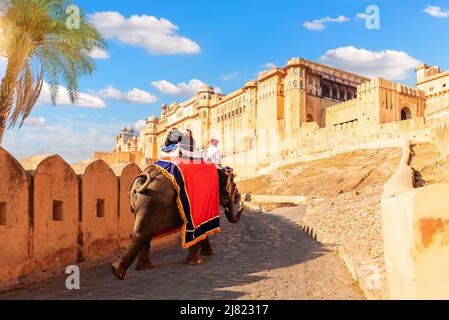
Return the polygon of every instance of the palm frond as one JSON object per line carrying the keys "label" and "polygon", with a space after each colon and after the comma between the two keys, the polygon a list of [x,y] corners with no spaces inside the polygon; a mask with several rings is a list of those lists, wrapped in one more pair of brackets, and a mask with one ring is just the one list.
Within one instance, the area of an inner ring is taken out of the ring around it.
{"label": "palm frond", "polygon": [[[0,91],[0,115],[9,115],[10,127],[12,127],[21,119],[20,127],[30,113],[42,90],[45,79],[48,83],[52,105],[56,105],[57,98],[61,84],[65,87],[72,103],[76,103],[79,97],[79,77],[91,74],[95,68],[95,64],[90,54],[95,49],[106,49],[106,44],[100,34],[86,19],[83,12],[80,16],[80,28],[71,30],[66,25],[66,19],[70,16],[64,9],[73,2],[66,0],[0,0],[0,22],[7,35],[6,41],[8,62],[7,73],[1,84]],[[2,137],[3,132],[0,132],[0,142]]]}
{"label": "palm frond", "polygon": [[13,127],[19,120],[21,118],[19,127],[22,127],[25,120],[30,114],[40,95],[43,85],[44,73],[42,67],[37,67],[33,61],[28,61],[25,66],[22,75],[16,85],[16,99],[14,111],[10,118],[10,123],[9,128]]}

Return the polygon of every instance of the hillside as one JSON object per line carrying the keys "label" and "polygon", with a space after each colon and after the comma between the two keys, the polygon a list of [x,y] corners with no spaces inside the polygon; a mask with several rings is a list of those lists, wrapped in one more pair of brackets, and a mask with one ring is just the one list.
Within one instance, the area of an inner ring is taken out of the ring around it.
{"label": "hillside", "polygon": [[[329,158],[284,166],[265,175],[238,182],[239,189],[242,193],[263,194],[296,195],[306,195],[314,198],[331,197],[350,192],[355,192],[359,194],[372,192],[376,186],[382,186],[390,177],[398,165],[401,155],[401,149],[395,148],[394,149],[362,150],[340,154]],[[422,174],[422,178],[428,183],[449,182],[449,160],[440,160],[438,150],[431,144],[421,144],[414,147],[415,156],[412,163],[413,167]]]}
{"label": "hillside", "polygon": [[[381,149],[379,150],[362,150],[337,155],[330,158],[285,166],[266,175],[239,182],[238,186],[242,193],[263,194],[302,195],[311,197],[303,223],[324,244],[335,250],[343,260],[353,276],[359,283],[367,298],[385,298],[386,288],[382,233],[382,218],[380,208],[380,202],[384,184],[396,169],[401,156],[401,149]],[[436,148],[429,144],[421,144],[414,147],[415,155],[411,164],[417,172],[416,176],[420,176],[421,185],[443,182],[449,182],[449,158],[442,160]],[[373,285],[372,279],[378,279],[378,281]]]}

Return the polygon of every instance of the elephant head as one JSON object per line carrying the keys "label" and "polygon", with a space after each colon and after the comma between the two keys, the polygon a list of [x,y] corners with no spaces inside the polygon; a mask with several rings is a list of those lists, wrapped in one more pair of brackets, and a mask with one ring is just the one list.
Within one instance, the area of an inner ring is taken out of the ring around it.
{"label": "elephant head", "polygon": [[223,207],[227,218],[231,223],[237,223],[240,221],[243,211],[243,206],[240,202],[238,198],[238,194],[236,184],[234,181],[235,176],[232,171],[227,173],[227,181],[225,186],[225,190],[220,190],[220,203]]}

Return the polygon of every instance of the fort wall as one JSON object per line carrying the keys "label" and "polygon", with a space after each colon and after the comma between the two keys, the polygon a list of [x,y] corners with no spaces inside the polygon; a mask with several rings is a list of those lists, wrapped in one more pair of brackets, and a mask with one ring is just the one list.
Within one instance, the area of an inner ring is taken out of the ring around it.
{"label": "fort wall", "polygon": [[[77,166],[73,168],[57,155],[28,158],[21,163],[5,150],[0,147],[0,222],[0,292],[45,279],[52,276],[64,273],[66,267],[75,264],[85,268],[110,261],[120,250],[128,245],[133,232],[134,216],[131,212],[128,189],[133,178],[142,171],[136,164],[124,164],[111,168],[103,161],[99,160]],[[154,244],[156,248],[172,245],[179,240],[179,235],[171,235],[157,240]]]}
{"label": "fort wall", "polygon": [[[222,162],[233,167],[237,173],[239,179],[251,178],[264,173],[268,167],[274,169],[287,163],[292,163],[317,157],[327,157],[338,153],[367,148],[372,144],[376,148],[399,146],[402,138],[407,137],[416,142],[431,142],[433,138],[435,127],[428,125],[423,118],[414,118],[412,119],[381,124],[360,123],[357,119],[351,122],[321,128],[317,123],[313,122],[306,123],[296,131],[295,135],[287,137],[283,140],[279,140],[279,131],[273,130],[266,132],[265,136],[271,143],[264,143],[257,149],[231,155],[224,157]],[[346,102],[337,108],[343,109],[352,103]]]}

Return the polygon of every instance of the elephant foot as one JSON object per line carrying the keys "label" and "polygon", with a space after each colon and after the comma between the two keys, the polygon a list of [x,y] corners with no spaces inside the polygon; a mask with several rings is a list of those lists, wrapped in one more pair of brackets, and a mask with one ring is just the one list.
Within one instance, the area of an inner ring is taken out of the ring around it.
{"label": "elephant foot", "polygon": [[136,271],[142,271],[151,269],[155,267],[149,260],[148,262],[136,265],[135,270]]}
{"label": "elephant foot", "polygon": [[112,264],[111,269],[112,272],[118,279],[123,280],[127,280],[126,271],[126,269],[122,267],[120,261],[118,260]]}
{"label": "elephant foot", "polygon": [[210,256],[214,255],[214,253],[212,249],[202,249],[200,253],[203,256]]}
{"label": "elephant foot", "polygon": [[185,264],[192,265],[199,265],[204,263],[205,261],[202,257],[198,255],[194,256],[190,256],[189,254],[184,262]]}

